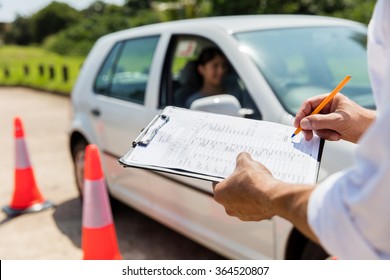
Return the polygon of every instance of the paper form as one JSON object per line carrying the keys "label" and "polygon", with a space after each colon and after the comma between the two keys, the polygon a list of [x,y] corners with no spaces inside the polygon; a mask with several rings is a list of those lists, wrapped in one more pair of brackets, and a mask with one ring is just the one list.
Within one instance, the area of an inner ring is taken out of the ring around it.
{"label": "paper form", "polygon": [[303,183],[316,183],[318,164],[318,157],[320,146],[320,140],[317,136],[310,141],[305,141],[301,133],[291,140],[291,135],[295,128],[275,123],[245,119],[182,109],[167,106],[163,113],[171,117],[165,125],[160,127],[153,139],[147,147],[138,146],[124,158],[124,162],[182,170],[223,178],[227,177],[234,171],[237,155],[241,152],[248,152],[254,160],[261,162],[270,170],[273,176],[286,182]]}

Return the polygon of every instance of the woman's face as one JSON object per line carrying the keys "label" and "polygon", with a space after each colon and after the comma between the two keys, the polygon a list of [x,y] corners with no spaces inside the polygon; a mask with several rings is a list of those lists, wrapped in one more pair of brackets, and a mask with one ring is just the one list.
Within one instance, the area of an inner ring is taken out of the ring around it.
{"label": "woman's face", "polygon": [[199,65],[199,69],[198,67],[199,72],[203,77],[203,83],[208,85],[217,86],[221,85],[223,79],[227,71],[227,65],[226,60],[224,57],[217,55],[211,60],[207,62],[203,65]]}

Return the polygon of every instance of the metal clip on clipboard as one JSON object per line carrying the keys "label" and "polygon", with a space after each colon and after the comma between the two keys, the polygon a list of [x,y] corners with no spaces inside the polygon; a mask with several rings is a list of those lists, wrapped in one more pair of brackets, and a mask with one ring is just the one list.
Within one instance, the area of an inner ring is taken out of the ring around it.
{"label": "metal clip on clipboard", "polygon": [[[162,114],[154,117],[154,119],[149,123],[147,127],[143,129],[140,135],[134,140],[132,144],[132,145],[134,149],[137,145],[142,146],[148,146],[148,145],[153,139],[159,130],[160,129],[169,121],[169,116]],[[155,127],[154,127],[159,120],[163,121],[162,122],[161,124]]]}

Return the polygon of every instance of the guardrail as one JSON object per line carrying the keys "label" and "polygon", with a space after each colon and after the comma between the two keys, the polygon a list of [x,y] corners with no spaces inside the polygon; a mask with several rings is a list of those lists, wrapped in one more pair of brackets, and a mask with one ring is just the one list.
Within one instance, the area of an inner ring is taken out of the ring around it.
{"label": "guardrail", "polygon": [[42,63],[37,65],[26,64],[20,65],[6,65],[0,66],[0,86],[25,86],[38,89],[58,92],[60,93],[69,94],[72,88],[79,71],[80,67],[69,67],[69,65],[65,64]]}

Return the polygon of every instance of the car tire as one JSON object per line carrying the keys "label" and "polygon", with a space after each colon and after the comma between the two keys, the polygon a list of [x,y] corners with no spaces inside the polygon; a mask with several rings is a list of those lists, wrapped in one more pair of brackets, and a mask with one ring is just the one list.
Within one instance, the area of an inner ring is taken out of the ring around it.
{"label": "car tire", "polygon": [[293,228],[288,238],[285,254],[285,260],[323,260],[329,258],[329,254],[317,243],[311,241],[299,231],[295,228]]}
{"label": "car tire", "polygon": [[324,260],[328,258],[329,258],[329,254],[319,245],[311,241],[308,241],[305,246],[302,253],[301,259],[304,260]]}
{"label": "car tire", "polygon": [[[84,168],[85,150],[88,144],[87,140],[81,139],[76,142],[72,149],[72,156],[73,160],[74,170],[76,185],[79,195],[79,197],[82,203],[83,198],[84,174]],[[113,197],[112,197],[107,188],[108,196],[109,194],[110,203],[112,210],[114,210],[122,204],[118,201],[118,200]],[[107,186],[107,182],[105,181],[106,186]]]}
{"label": "car tire", "polygon": [[73,145],[72,150],[72,155],[76,185],[79,195],[79,197],[82,201],[83,194],[84,168],[85,148],[87,147],[88,143],[88,142],[83,139],[76,141],[76,144]]}

